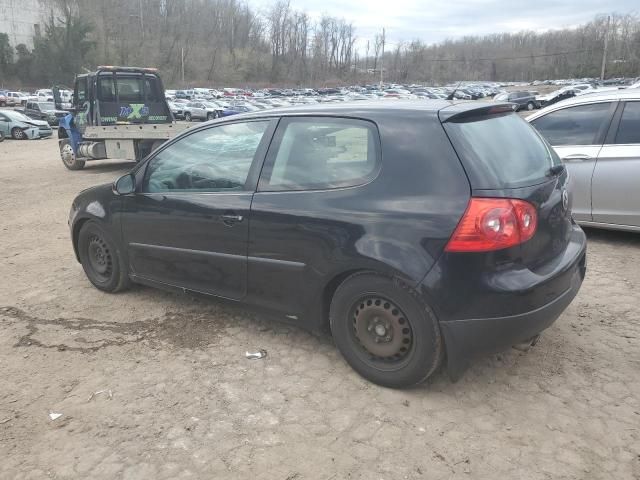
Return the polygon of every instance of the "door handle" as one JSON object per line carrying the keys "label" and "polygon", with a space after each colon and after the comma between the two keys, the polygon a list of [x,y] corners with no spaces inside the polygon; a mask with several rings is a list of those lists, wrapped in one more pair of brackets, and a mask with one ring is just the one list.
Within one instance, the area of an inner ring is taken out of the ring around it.
{"label": "door handle", "polygon": [[243,221],[243,216],[229,213],[230,214],[223,214],[221,218],[222,218],[223,223],[228,226],[231,226],[235,224]]}
{"label": "door handle", "polygon": [[569,161],[567,162],[576,161],[580,161],[591,160],[594,158],[590,156],[585,154],[571,154],[562,158],[563,161]]}

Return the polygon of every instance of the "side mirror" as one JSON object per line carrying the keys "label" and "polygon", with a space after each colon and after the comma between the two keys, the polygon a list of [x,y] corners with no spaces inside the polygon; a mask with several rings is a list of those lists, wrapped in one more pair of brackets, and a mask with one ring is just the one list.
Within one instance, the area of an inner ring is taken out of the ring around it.
{"label": "side mirror", "polygon": [[131,194],[135,192],[135,177],[132,173],[128,173],[115,181],[112,188],[113,192],[117,195],[127,195]]}
{"label": "side mirror", "polygon": [[53,86],[52,90],[54,99],[55,108],[59,110],[63,109],[62,108],[62,100],[60,90],[61,89],[57,86]]}

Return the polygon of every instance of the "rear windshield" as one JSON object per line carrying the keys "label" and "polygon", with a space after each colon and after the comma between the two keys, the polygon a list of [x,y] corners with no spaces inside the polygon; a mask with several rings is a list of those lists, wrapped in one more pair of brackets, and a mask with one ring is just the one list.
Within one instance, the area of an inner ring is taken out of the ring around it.
{"label": "rear windshield", "polygon": [[136,103],[157,102],[162,97],[156,77],[147,74],[143,85],[143,75],[116,75],[116,81],[114,84],[114,75],[100,75],[98,82],[98,96],[99,100],[106,102]]}
{"label": "rear windshield", "polygon": [[513,188],[537,184],[544,181],[551,167],[560,163],[558,156],[530,125],[514,113],[509,113],[489,116],[485,115],[465,118],[461,121],[451,120],[443,124],[457,153],[464,165],[474,189],[488,189]]}

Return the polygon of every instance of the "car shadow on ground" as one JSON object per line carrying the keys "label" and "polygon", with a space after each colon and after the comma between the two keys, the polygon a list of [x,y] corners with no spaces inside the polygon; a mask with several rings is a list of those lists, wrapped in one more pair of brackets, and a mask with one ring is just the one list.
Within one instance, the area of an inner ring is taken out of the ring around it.
{"label": "car shadow on ground", "polygon": [[89,174],[98,174],[114,172],[120,172],[123,174],[131,170],[136,164],[136,162],[123,160],[119,161],[103,161],[87,162],[84,168],[79,172]]}
{"label": "car shadow on ground", "polygon": [[[202,350],[214,346],[226,336],[235,337],[230,333],[235,329],[242,329],[241,338],[250,338],[254,341],[269,338],[279,346],[270,355],[276,358],[278,348],[285,350],[294,345],[309,352],[321,350],[333,364],[330,368],[334,374],[343,375],[346,382],[352,372],[351,368],[340,355],[329,330],[313,333],[295,324],[279,320],[266,312],[229,301],[192,294],[171,293],[141,285],[134,285],[130,293],[152,298],[158,302],[167,302],[167,314],[162,318],[149,320],[150,325],[145,327],[151,337],[174,349]],[[398,391],[426,397],[432,392],[454,397],[466,389],[493,391],[504,377],[519,376],[519,363],[526,355],[543,355],[534,348],[525,353],[508,347],[504,352],[476,357],[470,360],[469,367],[458,381],[452,381],[447,372],[446,355],[438,370],[424,383]],[[323,347],[330,347],[337,355],[327,354]],[[369,383],[370,388],[385,388]]]}
{"label": "car shadow on ground", "polygon": [[634,247],[640,247],[640,233],[614,230],[608,230],[596,228],[582,227],[587,236],[588,241],[593,241],[607,243],[614,245],[622,245]]}

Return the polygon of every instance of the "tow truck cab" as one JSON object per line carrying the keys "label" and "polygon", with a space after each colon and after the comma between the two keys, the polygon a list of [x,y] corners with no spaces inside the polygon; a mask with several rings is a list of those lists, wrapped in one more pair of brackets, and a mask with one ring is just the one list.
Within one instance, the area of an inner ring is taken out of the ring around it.
{"label": "tow truck cab", "polygon": [[[94,72],[75,76],[71,105],[68,109],[71,113],[60,121],[58,134],[63,162],[68,168],[76,169],[87,160],[96,160],[106,158],[123,158],[139,160],[145,156],[154,148],[173,135],[176,126],[172,125],[174,120],[165,98],[163,85],[156,68],[145,68],[110,66],[101,66]],[[54,88],[55,107],[62,108],[62,96],[59,88]]]}

